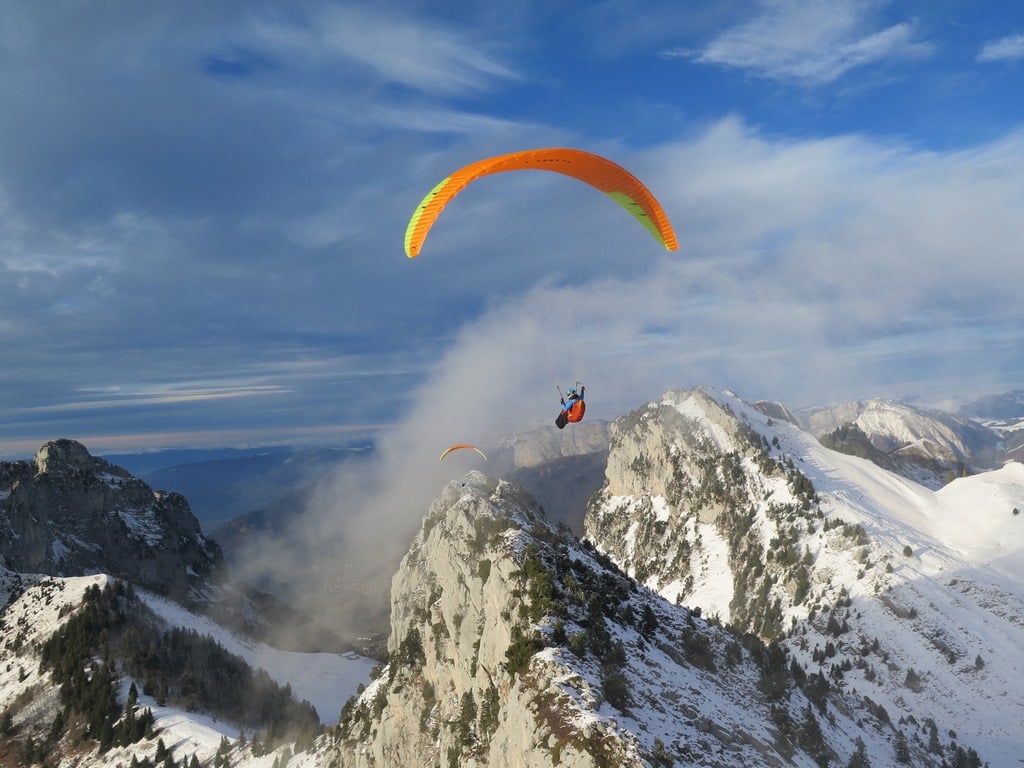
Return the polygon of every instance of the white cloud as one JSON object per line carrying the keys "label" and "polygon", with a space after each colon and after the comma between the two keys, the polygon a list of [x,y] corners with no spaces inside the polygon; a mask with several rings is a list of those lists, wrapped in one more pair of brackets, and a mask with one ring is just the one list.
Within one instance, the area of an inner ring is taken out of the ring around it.
{"label": "white cloud", "polygon": [[985,43],[977,57],[978,62],[1009,61],[1024,59],[1024,34],[1015,34]]}
{"label": "white cloud", "polygon": [[351,6],[339,6],[323,11],[310,27],[281,26],[262,22],[256,25],[257,32],[266,42],[306,58],[323,60],[338,58],[354,61],[367,67],[383,80],[430,94],[456,94],[490,89],[499,82],[519,79],[520,75],[495,53],[496,44],[471,30],[462,31],[455,27],[432,23],[429,19],[398,16],[375,6],[372,10]]}
{"label": "white cloud", "polygon": [[855,68],[896,58],[912,58],[927,55],[931,49],[930,45],[916,39],[913,26],[906,22],[879,29],[871,29],[869,12],[874,3],[856,2],[849,0],[764,0],[760,15],[726,32],[700,51],[688,54],[699,62],[739,68],[770,79],[799,81],[814,85],[833,81]]}

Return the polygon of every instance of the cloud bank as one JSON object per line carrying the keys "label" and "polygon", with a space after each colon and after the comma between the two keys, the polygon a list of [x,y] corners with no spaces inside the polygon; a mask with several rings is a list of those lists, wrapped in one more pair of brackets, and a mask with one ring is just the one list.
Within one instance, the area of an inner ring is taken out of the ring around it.
{"label": "cloud bank", "polygon": [[930,55],[933,46],[919,38],[912,22],[904,22],[879,28],[873,21],[876,9],[882,4],[847,0],[765,0],[761,4],[760,12],[748,21],[729,29],[697,52],[676,51],[677,55],[687,55],[702,63],[738,68],[768,79],[797,81],[812,85],[831,83],[853,69],[896,59],[913,59]]}

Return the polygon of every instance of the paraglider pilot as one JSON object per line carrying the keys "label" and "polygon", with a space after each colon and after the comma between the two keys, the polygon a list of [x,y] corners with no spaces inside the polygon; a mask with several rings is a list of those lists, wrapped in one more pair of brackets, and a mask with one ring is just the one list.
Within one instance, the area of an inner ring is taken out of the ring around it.
{"label": "paraglider pilot", "polygon": [[584,397],[585,387],[581,386],[577,383],[579,390],[573,387],[568,388],[564,396],[560,393],[561,411],[555,421],[556,426],[560,429],[564,428],[567,423],[577,423],[583,419],[585,412],[585,407]]}

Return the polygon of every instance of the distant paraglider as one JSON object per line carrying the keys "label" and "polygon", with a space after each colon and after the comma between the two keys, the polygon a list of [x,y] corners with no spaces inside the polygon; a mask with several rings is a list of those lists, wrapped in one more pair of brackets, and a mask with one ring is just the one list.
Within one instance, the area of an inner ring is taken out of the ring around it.
{"label": "distant paraglider", "polygon": [[602,191],[626,209],[668,250],[678,250],[678,245],[674,231],[661,205],[645,185],[624,168],[601,156],[572,148],[546,148],[521,151],[482,159],[457,170],[434,187],[417,207],[408,224],[405,237],[405,252],[411,259],[417,256],[429,231],[446,205],[470,183],[481,177],[509,171],[528,170],[551,171],[575,178]]}
{"label": "distant paraglider", "polygon": [[454,451],[462,449],[470,449],[476,452],[485,460],[487,459],[486,455],[478,448],[469,444],[457,444],[449,447],[439,456],[439,462],[444,460],[448,455]]}

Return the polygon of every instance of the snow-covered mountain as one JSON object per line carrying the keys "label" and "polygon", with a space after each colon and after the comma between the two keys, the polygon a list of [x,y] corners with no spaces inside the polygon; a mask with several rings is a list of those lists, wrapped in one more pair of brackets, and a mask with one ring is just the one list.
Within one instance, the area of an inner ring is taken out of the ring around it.
{"label": "snow-covered mountain", "polygon": [[[0,690],[10,718],[0,711],[0,765],[44,744],[49,765],[114,766],[144,759],[208,767],[550,766],[975,766],[1012,766],[1024,757],[1024,699],[1019,650],[1024,640],[1024,465],[1014,462],[955,479],[934,488],[862,458],[828,449],[779,403],[748,404],[729,393],[700,389],[670,393],[613,422],[606,449],[559,456],[560,463],[607,453],[603,485],[587,507],[583,541],[550,519],[522,485],[474,473],[447,485],[432,503],[392,582],[387,664],[369,674],[369,661],[329,656],[338,679],[312,655],[285,656],[198,619],[173,602],[105,576],[54,578],[6,573],[3,589],[11,595],[0,630]],[[118,735],[106,752],[75,711],[62,709],[53,644],[95,611],[162,634],[184,624],[269,672],[276,684],[288,680],[297,699],[312,700],[327,731],[272,744],[268,729],[247,727],[206,703],[161,697],[184,682],[146,680],[144,659],[96,644],[82,663],[87,676],[103,678],[115,660],[118,716],[109,722]],[[155,715],[151,738],[126,736],[147,710]],[[86,591],[91,578],[112,586],[110,592]],[[946,442],[976,451],[960,432]]]}
{"label": "snow-covered mountain", "polygon": [[671,393],[615,423],[604,489],[588,511],[586,535],[628,573],[673,602],[702,608],[703,613],[768,640],[780,639],[800,663],[821,672],[844,689],[885,708],[893,722],[930,723],[976,747],[992,765],[1011,765],[1024,754],[1024,740],[1019,724],[1024,713],[1024,690],[1019,681],[1024,611],[1024,466],[1013,461],[998,469],[957,479],[937,492],[862,459],[833,452],[794,425],[777,420],[727,394],[698,390]]}
{"label": "snow-covered mountain", "polygon": [[1024,390],[1017,390],[1012,392],[980,398],[961,407],[959,411],[959,415],[982,424],[999,434],[1004,441],[1007,457],[1019,461],[1024,461]]}
{"label": "snow-covered mountain", "polygon": [[346,766],[503,766],[784,765],[811,766],[861,753],[883,763],[894,755],[893,730],[880,711],[855,707],[819,673],[806,674],[782,646],[767,647],[754,636],[727,631],[637,585],[592,548],[549,527],[521,487],[470,472],[462,483],[451,482],[433,506],[393,582],[390,665],[344,712],[336,740],[325,749],[322,760]]}
{"label": "snow-covered mountain", "polygon": [[[219,548],[204,537],[183,496],[156,491],[126,471],[92,455],[79,442],[60,440],[46,443],[30,462],[0,463],[0,705],[0,765],[93,766],[136,765],[221,765],[240,760],[270,768],[295,750],[308,747],[325,726],[336,722],[343,703],[363,684],[375,662],[352,653],[298,653],[276,649],[255,639],[268,627],[263,608],[273,600],[234,588],[221,569]],[[245,631],[236,636],[211,616]],[[193,614],[186,606],[203,609],[205,616]]]}
{"label": "snow-covered mountain", "polygon": [[797,423],[830,447],[867,458],[884,467],[937,490],[954,477],[1000,466],[1007,456],[1004,442],[999,431],[977,421],[934,409],[925,409],[886,399],[848,402],[835,407],[803,410],[797,414]]}

